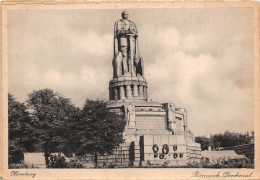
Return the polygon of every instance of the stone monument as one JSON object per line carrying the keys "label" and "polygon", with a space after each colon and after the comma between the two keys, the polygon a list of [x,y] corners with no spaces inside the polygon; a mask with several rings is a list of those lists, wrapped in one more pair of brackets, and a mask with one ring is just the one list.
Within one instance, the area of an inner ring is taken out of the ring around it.
{"label": "stone monument", "polygon": [[147,85],[146,81],[143,76],[144,74],[143,61],[139,54],[138,39],[138,34],[136,26],[134,22],[128,20],[128,14],[125,10],[122,14],[122,19],[116,22],[114,28],[114,57],[112,62],[113,66],[114,73],[113,74],[113,78],[110,82],[109,86],[109,90],[110,94],[109,99],[117,101],[129,100],[135,99],[136,100],[147,100]]}
{"label": "stone monument", "polygon": [[114,72],[114,78],[117,78],[121,76],[142,76],[143,74],[143,68],[142,59],[139,54],[138,39],[138,34],[137,29],[135,23],[129,20],[128,19],[128,14],[125,10],[123,13],[122,11],[122,19],[116,22],[114,28],[114,58],[113,62]]}
{"label": "stone monument", "polygon": [[[131,166],[152,166],[161,165],[182,166],[199,161],[201,149],[200,144],[195,143],[193,135],[188,129],[187,111],[183,108],[178,108],[172,103],[161,103],[148,100],[147,87],[147,83],[144,77],[144,64],[139,52],[138,39],[138,33],[136,24],[132,21],[128,19],[129,13],[124,11],[121,19],[115,22],[114,29],[114,56],[112,61],[113,69],[113,77],[109,83],[109,97],[108,108],[112,111],[117,113],[122,121],[126,121],[126,126],[124,134],[125,143],[119,148],[130,151],[128,157]],[[119,156],[121,151],[114,151]]]}

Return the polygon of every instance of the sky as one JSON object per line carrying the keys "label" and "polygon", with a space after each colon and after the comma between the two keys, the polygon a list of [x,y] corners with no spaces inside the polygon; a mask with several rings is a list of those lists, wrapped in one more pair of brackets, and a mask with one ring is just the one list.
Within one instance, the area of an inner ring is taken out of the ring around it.
{"label": "sky", "polygon": [[[144,76],[148,83],[148,98],[161,103],[170,102],[187,110],[189,128],[195,136],[208,135],[227,131],[244,133],[253,130],[254,67],[253,60],[253,12],[251,8],[212,8],[202,9],[198,8],[170,9],[129,9],[129,19],[136,23],[139,35],[139,48],[140,54],[144,61]],[[126,9],[111,10],[107,9],[92,10],[88,9],[79,9],[69,10],[59,9],[37,10],[29,9],[27,10],[10,10],[8,16],[8,90],[19,102],[25,102],[28,94],[34,90],[49,88],[71,99],[76,106],[82,107],[86,99],[99,99],[108,100],[108,88],[109,82],[112,78],[113,40],[113,23],[121,18],[121,12]]]}

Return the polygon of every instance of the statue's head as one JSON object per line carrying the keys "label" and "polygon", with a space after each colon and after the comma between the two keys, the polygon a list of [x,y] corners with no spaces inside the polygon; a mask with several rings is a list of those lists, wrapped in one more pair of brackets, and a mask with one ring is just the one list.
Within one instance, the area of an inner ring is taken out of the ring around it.
{"label": "statue's head", "polygon": [[123,11],[122,14],[122,19],[128,19],[128,17],[129,13],[127,11]]}

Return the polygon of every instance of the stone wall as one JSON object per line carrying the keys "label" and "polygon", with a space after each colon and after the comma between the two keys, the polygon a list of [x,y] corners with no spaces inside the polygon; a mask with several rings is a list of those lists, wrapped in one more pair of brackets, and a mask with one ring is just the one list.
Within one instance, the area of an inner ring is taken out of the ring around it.
{"label": "stone wall", "polygon": [[187,161],[187,156],[186,145],[185,141],[184,136],[178,135],[144,135],[143,138],[144,158],[144,162],[142,162],[143,165],[148,166],[156,166],[156,165],[160,166],[164,165],[175,166],[185,166]]}
{"label": "stone wall", "polygon": [[94,168],[96,165],[98,168],[115,167],[127,167],[131,166],[131,158],[134,158],[129,156],[131,156],[130,149],[129,151],[130,146],[126,143],[122,143],[121,145],[117,147],[111,155],[106,154],[104,155],[97,155],[97,164],[95,164],[95,156],[93,155],[86,155],[81,158],[81,160],[80,160],[83,165],[83,167],[90,168]]}

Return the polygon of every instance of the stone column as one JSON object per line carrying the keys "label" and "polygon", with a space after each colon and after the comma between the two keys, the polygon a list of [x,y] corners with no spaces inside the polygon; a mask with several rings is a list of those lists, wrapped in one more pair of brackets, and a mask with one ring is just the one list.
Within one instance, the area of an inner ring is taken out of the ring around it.
{"label": "stone column", "polygon": [[138,96],[138,89],[137,84],[134,84],[133,89],[133,94],[134,98],[137,98]]}
{"label": "stone column", "polygon": [[128,85],[126,87],[126,95],[127,99],[131,99],[132,97],[132,92],[131,87],[132,86]]}
{"label": "stone column", "polygon": [[125,93],[124,86],[120,86],[120,99],[125,99]]}
{"label": "stone column", "polygon": [[146,100],[147,98],[147,87],[144,86],[143,88],[144,94],[145,95],[143,95]]}
{"label": "stone column", "polygon": [[141,84],[139,87],[139,97],[142,98],[143,98],[143,86]]}
{"label": "stone column", "polygon": [[118,91],[117,87],[115,87],[113,88],[114,92],[114,100],[117,100],[118,98]]}

